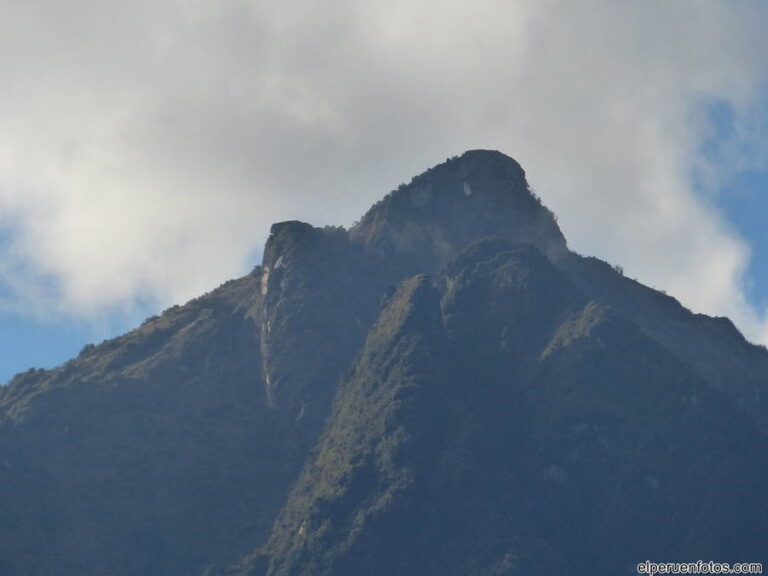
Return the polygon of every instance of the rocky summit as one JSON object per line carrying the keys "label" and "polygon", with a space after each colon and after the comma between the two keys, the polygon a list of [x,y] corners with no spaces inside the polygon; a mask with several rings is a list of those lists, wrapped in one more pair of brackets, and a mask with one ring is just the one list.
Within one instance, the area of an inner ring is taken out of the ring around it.
{"label": "rocky summit", "polygon": [[746,341],[729,320],[690,313],[674,299],[626,277],[605,262],[571,253],[552,213],[531,192],[520,164],[499,152],[475,150],[430,169],[376,203],[351,230],[288,221],[272,226],[261,267],[183,306],[174,306],[126,335],[84,349],[78,357],[53,370],[29,370],[0,389],[0,574],[7,576],[311,576],[634,574],[640,561],[766,562],[768,558],[768,352]]}

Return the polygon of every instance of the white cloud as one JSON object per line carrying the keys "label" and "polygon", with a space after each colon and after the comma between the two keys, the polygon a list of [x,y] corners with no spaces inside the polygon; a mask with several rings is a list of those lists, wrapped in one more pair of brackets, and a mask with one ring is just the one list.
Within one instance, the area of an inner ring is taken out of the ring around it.
{"label": "white cloud", "polygon": [[[628,274],[666,289],[697,310],[732,316],[751,337],[759,337],[763,318],[747,304],[742,284],[750,250],[707,199],[694,191],[694,175],[716,189],[733,173],[758,160],[766,148],[760,140],[768,42],[767,9],[756,3],[716,2],[632,3],[486,0],[475,2],[280,2],[97,2],[81,0],[64,4],[42,0],[4,3],[0,32],[0,72],[5,84],[0,96],[0,225],[12,226],[0,276],[14,306],[90,317],[143,299],[165,304],[190,297],[248,269],[272,221],[295,217],[318,223],[351,222],[388,189],[447,156],[475,147],[497,148],[519,159],[540,195],[556,212],[573,248],[622,263]],[[709,109],[714,103],[733,111],[734,129],[713,155],[701,151],[714,134]]]}

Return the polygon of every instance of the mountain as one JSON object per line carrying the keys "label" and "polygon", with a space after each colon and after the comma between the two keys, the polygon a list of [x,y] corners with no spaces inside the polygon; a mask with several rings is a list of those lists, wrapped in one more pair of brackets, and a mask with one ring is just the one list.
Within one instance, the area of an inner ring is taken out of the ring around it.
{"label": "mountain", "polygon": [[0,574],[166,576],[463,575],[634,574],[640,561],[762,562],[768,553],[767,351],[746,341],[729,320],[690,313],[675,300],[627,278],[605,262],[571,253],[552,213],[530,191],[520,164],[498,152],[475,150],[428,170],[377,203],[349,230],[288,221],[272,226],[261,267],[183,306],[175,306],[124,336],[84,349],[79,357],[56,369],[23,373],[0,389]]}

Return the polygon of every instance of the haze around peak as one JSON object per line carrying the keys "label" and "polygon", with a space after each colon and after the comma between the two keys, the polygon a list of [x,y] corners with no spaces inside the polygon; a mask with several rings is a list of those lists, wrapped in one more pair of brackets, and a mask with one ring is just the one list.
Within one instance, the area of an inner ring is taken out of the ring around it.
{"label": "haze around peak", "polygon": [[0,99],[0,304],[7,328],[51,318],[95,322],[156,310],[199,294],[257,265],[270,223],[295,218],[318,224],[351,224],[390,189],[448,156],[473,148],[499,149],[521,163],[535,192],[555,212],[571,249],[622,265],[626,274],[668,292],[696,311],[730,316],[751,340],[768,341],[763,306],[768,290],[749,292],[750,257],[763,238],[745,237],[728,217],[729,187],[741,174],[764,171],[768,29],[768,8],[754,3],[684,2],[662,5],[563,1],[450,3],[286,2],[279,9],[255,2],[139,2],[130,4],[78,0],[63,7],[49,0],[7,4],[0,28],[0,72],[7,81]]}

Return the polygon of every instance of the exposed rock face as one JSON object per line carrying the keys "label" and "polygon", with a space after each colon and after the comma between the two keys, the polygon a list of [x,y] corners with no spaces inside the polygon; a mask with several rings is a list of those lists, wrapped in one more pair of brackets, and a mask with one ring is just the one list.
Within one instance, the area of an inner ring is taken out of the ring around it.
{"label": "exposed rock face", "polygon": [[531,194],[519,164],[498,152],[472,151],[425,172],[378,203],[349,231],[290,222],[273,225],[260,269],[185,305],[173,308],[125,336],[91,347],[59,369],[25,373],[0,390],[0,574],[271,575],[632,573],[640,560],[764,561],[768,522],[765,395],[768,353],[746,342],[729,321],[692,314],[668,297],[621,276],[607,264],[570,253],[552,214]]}
{"label": "exposed rock face", "polygon": [[536,199],[529,189],[524,172],[518,163],[498,152],[486,151],[469,151],[457,160],[448,162],[415,177],[408,186],[403,186],[370,209],[357,226],[351,230],[351,236],[374,255],[389,263],[396,259],[406,274],[426,272],[437,273],[454,257],[475,240],[493,236],[533,245],[552,258],[558,258],[566,253],[566,242],[555,221],[553,214]]}

